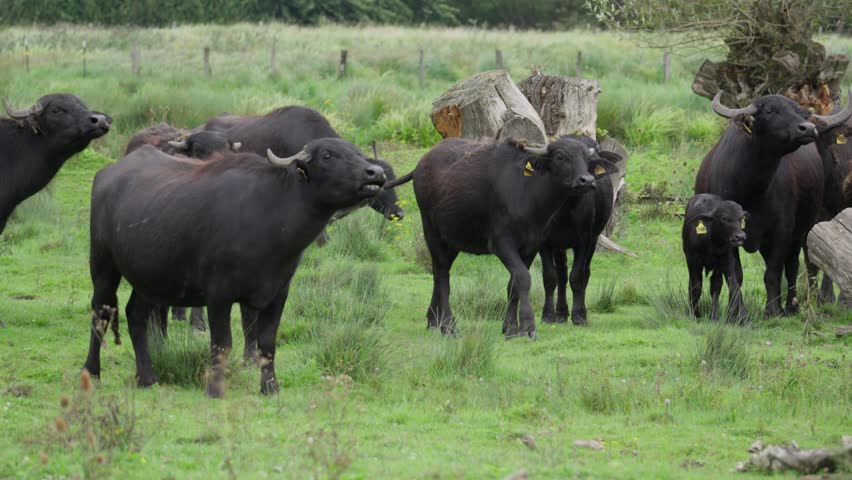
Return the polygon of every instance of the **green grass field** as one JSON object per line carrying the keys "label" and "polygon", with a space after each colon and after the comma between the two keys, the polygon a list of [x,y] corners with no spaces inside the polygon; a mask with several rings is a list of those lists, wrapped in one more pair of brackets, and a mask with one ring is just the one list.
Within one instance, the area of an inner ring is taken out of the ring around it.
{"label": "green grass field", "polygon": [[[747,255],[745,290],[755,320],[745,327],[719,325],[686,316],[686,270],[680,248],[680,204],[628,203],[614,239],[641,257],[596,254],[589,291],[590,327],[539,325],[538,341],[501,339],[507,273],[496,258],[461,256],[453,268],[453,303],[462,335],[447,339],[424,329],[432,283],[411,186],[399,188],[408,216],[391,224],[367,208],[332,226],[327,248],[311,247],[294,280],[280,329],[277,362],[281,396],[260,397],[258,368],[242,365],[238,309],[233,310],[235,343],[224,401],[207,400],[202,386],[209,339],[174,321],[168,338],[153,350],[161,385],[145,390],[132,388],[135,357],[122,321],[123,344],[104,348],[102,379],[90,390],[81,386],[80,371],[88,346],[91,286],[87,265],[89,192],[94,172],[117,159],[131,133],[160,120],[191,127],[220,112],[259,113],[284,104],[303,104],[322,110],[342,134],[365,148],[373,139],[401,175],[439,138],[428,119],[432,99],[458,80],[494,66],[494,48],[501,48],[511,76],[519,82],[534,64],[554,73],[573,74],[577,50],[583,50],[584,76],[602,81],[599,126],[626,143],[631,153],[627,183],[634,194],[648,184],[680,198],[689,194],[697,165],[724,127],[705,100],[690,93],[691,74],[705,57],[695,54],[675,57],[673,81],[661,84],[660,51],[638,48],[629,37],[582,31],[558,33],[431,29],[262,26],[244,24],[231,27],[186,27],[146,30],[69,27],[6,29],[0,37],[0,92],[21,106],[48,92],[69,91],[116,118],[113,132],[67,163],[50,187],[20,207],[0,243],[0,478],[502,478],[525,468],[532,478],[708,478],[729,476],[755,439],[774,444],[795,440],[804,448],[839,446],[841,435],[852,433],[852,372],[848,341],[833,337],[835,327],[852,322],[851,314],[807,302],[798,317],[762,319],[762,259]],[[852,38],[823,38],[830,52],[852,54]],[[339,49],[350,49],[350,77],[336,80]],[[141,48],[142,76],[131,76],[129,49],[135,43]],[[538,264],[533,265],[533,302],[540,313],[543,296]],[[213,78],[202,77],[201,49],[211,45]],[[417,48],[426,50],[426,85],[417,83]],[[277,38],[279,73],[269,74],[269,44]],[[600,439],[602,451],[576,447],[574,441]],[[23,38],[29,40],[32,72],[24,71]],[[82,78],[81,40],[87,40],[87,77]],[[126,302],[130,289],[124,283],[118,297]]]}

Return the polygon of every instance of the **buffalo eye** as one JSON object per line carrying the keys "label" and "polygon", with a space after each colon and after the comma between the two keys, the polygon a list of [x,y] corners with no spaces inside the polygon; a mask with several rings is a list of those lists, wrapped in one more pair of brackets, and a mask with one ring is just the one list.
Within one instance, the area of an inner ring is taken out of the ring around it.
{"label": "buffalo eye", "polygon": [[331,158],[331,154],[328,152],[324,152],[322,156],[322,158],[327,160]]}
{"label": "buffalo eye", "polygon": [[53,109],[53,113],[55,114],[59,114],[64,112],[63,108],[57,107]]}
{"label": "buffalo eye", "polygon": [[556,152],[554,156],[555,159],[559,161],[563,161],[565,159],[565,155],[561,152]]}

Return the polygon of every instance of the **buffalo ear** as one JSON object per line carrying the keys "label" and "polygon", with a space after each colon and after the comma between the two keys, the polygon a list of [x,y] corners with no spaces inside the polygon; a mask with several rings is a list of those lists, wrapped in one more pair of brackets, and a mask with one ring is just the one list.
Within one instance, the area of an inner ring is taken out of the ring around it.
{"label": "buffalo ear", "polygon": [[701,236],[710,235],[713,223],[713,214],[700,214],[693,218],[689,223],[688,228],[693,231],[697,234]]}
{"label": "buffalo ear", "polygon": [[613,163],[617,163],[623,160],[623,157],[617,153],[608,151],[603,151],[603,150],[598,152],[601,157]]}
{"label": "buffalo ear", "polygon": [[601,159],[594,159],[589,162],[589,167],[588,171],[596,177],[594,178],[601,178],[607,175],[617,174],[619,171],[618,167],[614,164],[607,160]]}

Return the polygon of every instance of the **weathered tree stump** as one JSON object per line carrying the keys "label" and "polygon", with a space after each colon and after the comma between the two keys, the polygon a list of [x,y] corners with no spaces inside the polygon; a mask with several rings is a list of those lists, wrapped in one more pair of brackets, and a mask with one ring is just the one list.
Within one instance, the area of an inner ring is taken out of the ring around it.
{"label": "weathered tree stump", "polygon": [[840,289],[842,294],[848,297],[852,297],[852,208],[847,208],[830,221],[819,223],[813,227],[807,238],[808,251],[810,260],[833,279]]}
{"label": "weathered tree stump", "polygon": [[598,81],[551,75],[535,72],[519,84],[519,88],[529,101],[542,120],[547,135],[550,140],[563,135],[581,133],[596,139],[597,103],[597,98],[601,91]]}
{"label": "weathered tree stump", "polygon": [[603,235],[609,237],[620,220],[622,215],[621,206],[624,200],[624,196],[626,189],[626,168],[629,156],[626,148],[617,141],[611,137],[607,136],[602,139],[599,143],[602,150],[616,153],[622,157],[621,161],[617,162],[618,172],[610,175],[609,178],[612,183],[614,199],[612,214],[608,223],[604,230]]}
{"label": "weathered tree stump", "polygon": [[460,137],[489,142],[511,138],[525,139],[532,144],[546,144],[547,138],[542,121],[524,96],[505,71],[497,70],[484,72],[453,86],[448,91],[433,102],[431,118],[436,129],[444,137]]}

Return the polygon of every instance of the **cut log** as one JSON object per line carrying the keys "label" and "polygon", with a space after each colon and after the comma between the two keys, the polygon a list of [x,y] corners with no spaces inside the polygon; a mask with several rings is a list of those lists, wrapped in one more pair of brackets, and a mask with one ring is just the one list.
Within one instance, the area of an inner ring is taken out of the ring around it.
{"label": "cut log", "polygon": [[519,84],[519,88],[529,101],[542,120],[548,139],[552,140],[562,135],[575,134],[584,134],[596,139],[597,103],[597,97],[602,92],[597,81],[545,74],[535,72]]}
{"label": "cut log", "polygon": [[448,91],[433,102],[431,118],[438,132],[444,137],[461,137],[479,141],[490,142],[512,138],[524,139],[533,144],[546,144],[546,137],[543,123],[536,112],[506,72],[502,70],[481,73],[452,87]]}
{"label": "cut log", "polygon": [[810,260],[833,279],[840,289],[842,294],[852,298],[852,208],[847,208],[830,221],[819,223],[813,227],[807,238],[808,252]]}
{"label": "cut log", "polygon": [[611,183],[612,181],[614,200],[612,214],[603,233],[607,237],[611,236],[613,231],[620,220],[622,215],[620,208],[623,202],[626,189],[626,168],[629,156],[626,148],[617,141],[611,137],[607,136],[600,141],[601,150],[612,152],[621,156],[622,160],[617,163],[618,171],[609,176]]}

